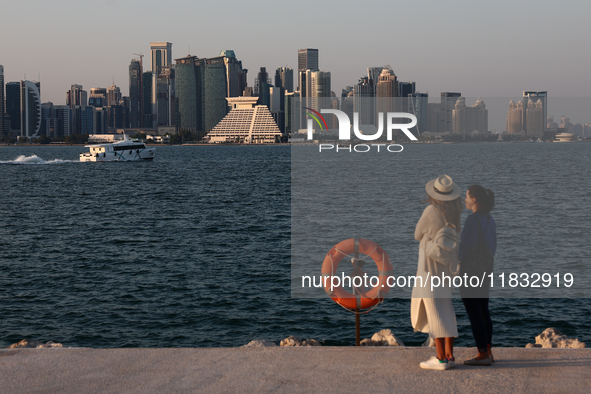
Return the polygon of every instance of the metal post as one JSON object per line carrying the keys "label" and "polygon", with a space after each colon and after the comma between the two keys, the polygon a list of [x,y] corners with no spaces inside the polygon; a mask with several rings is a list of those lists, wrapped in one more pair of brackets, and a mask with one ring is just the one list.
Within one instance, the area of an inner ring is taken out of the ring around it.
{"label": "metal post", "polygon": [[356,332],[356,346],[360,346],[360,318],[359,309],[355,309],[356,315],[355,313]]}
{"label": "metal post", "polygon": [[[352,261],[354,269],[353,273],[353,277],[361,276],[362,268],[364,264],[364,261],[359,259],[359,239],[354,237],[354,258]],[[354,293],[356,296],[356,302],[357,308],[355,309],[356,339],[356,346],[360,346],[360,316],[359,312],[360,298],[360,294],[359,289],[353,286]]]}

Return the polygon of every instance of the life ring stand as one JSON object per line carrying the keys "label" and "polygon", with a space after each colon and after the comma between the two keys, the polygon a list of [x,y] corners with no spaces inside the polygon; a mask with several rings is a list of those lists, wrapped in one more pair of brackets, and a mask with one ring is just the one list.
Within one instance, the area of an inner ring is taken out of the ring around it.
{"label": "life ring stand", "polygon": [[[392,274],[393,268],[388,255],[380,246],[371,240],[359,238],[350,238],[339,243],[332,247],[325,257],[323,263],[321,272],[323,281],[327,277],[324,288],[331,299],[346,309],[356,311],[358,314],[360,310],[372,308],[374,306],[383,301],[390,288],[387,283],[388,276]],[[337,276],[337,269],[339,264],[344,257],[354,253],[356,260],[360,254],[368,255],[376,264],[379,274],[378,276],[379,280],[378,284],[367,292],[357,290],[355,294],[350,293],[340,286],[336,286],[331,289],[331,281],[333,276]]]}

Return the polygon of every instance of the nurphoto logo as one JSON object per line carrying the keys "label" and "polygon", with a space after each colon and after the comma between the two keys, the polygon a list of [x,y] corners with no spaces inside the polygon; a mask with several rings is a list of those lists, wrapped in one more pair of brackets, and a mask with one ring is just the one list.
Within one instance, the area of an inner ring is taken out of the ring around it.
{"label": "nurphoto logo", "polygon": [[[365,134],[360,131],[359,122],[359,112],[353,112],[353,132],[355,137],[362,141],[374,141],[382,137],[385,128],[386,132],[386,139],[392,142],[394,130],[401,130],[411,141],[417,141],[417,139],[409,129],[417,125],[417,119],[415,115],[403,112],[378,112],[378,126],[377,131],[373,134]],[[321,114],[331,114],[335,116],[338,121],[338,139],[342,141],[351,140],[351,122],[348,115],[342,111],[334,109],[321,109],[319,112],[311,108],[305,107],[305,109],[311,111],[306,114],[312,118],[307,120],[307,140],[313,140],[314,124],[313,120],[317,123],[321,130],[328,130],[327,122]],[[372,146],[376,146],[379,153],[381,147],[385,146],[388,152],[401,152],[404,146],[397,144],[371,144],[371,146],[366,144],[357,144],[346,146],[327,144],[319,144],[319,152],[336,148],[336,152],[345,150],[351,152],[369,152]],[[405,119],[410,119],[409,123],[398,123]]]}

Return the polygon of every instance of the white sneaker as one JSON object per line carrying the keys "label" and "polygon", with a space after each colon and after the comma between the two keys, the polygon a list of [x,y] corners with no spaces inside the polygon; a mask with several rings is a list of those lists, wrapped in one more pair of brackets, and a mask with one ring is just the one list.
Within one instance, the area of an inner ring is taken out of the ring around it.
{"label": "white sneaker", "polygon": [[455,359],[453,360],[447,359],[448,363],[448,369],[451,369],[455,367],[456,366]]}
{"label": "white sneaker", "polygon": [[446,370],[450,368],[450,366],[448,360],[439,360],[435,355],[428,360],[420,363],[420,367],[423,369],[438,370]]}

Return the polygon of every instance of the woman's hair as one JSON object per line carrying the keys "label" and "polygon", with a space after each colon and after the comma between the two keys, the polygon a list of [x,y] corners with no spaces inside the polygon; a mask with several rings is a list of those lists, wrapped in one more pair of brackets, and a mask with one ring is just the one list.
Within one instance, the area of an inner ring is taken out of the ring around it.
{"label": "woman's hair", "polygon": [[486,189],[479,185],[472,185],[468,188],[468,192],[471,198],[475,198],[476,202],[478,205],[478,212],[486,215],[493,209],[495,202],[494,193],[490,189]]}
{"label": "woman's hair", "polygon": [[460,232],[461,228],[461,223],[460,218],[463,206],[462,201],[459,197],[454,200],[448,201],[443,201],[435,199],[428,195],[425,202],[433,205],[438,208],[444,215],[447,221],[454,225],[456,231]]}

